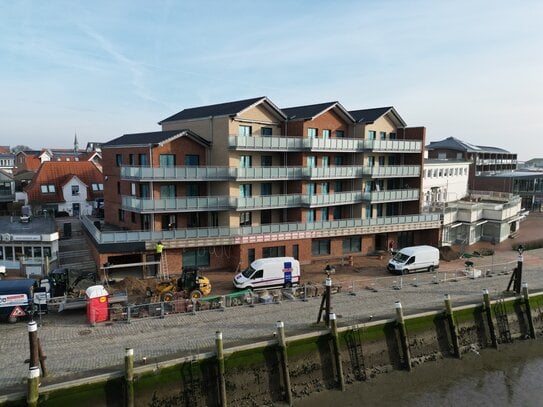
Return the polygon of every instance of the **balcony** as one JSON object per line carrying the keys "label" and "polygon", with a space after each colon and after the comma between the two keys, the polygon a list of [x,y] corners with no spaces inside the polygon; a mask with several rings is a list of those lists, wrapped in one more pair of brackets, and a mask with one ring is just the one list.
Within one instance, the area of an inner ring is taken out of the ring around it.
{"label": "balcony", "polygon": [[270,151],[285,152],[294,151],[329,152],[361,152],[365,151],[384,152],[407,153],[420,153],[422,150],[422,141],[414,140],[370,140],[359,138],[331,138],[331,139],[299,137],[271,136],[267,137],[255,136],[250,137],[231,135],[229,138],[229,148],[238,151]]}
{"label": "balcony", "polygon": [[130,231],[100,232],[88,217],[82,217],[82,223],[97,244],[109,244],[133,242],[145,242],[147,248],[153,250],[155,241],[162,240],[168,248],[201,247],[215,245],[238,245],[252,242],[258,237],[259,241],[278,242],[286,240],[309,238],[321,238],[359,234],[367,234],[405,231],[441,228],[440,214],[421,214],[390,217],[384,217],[368,219],[347,219],[306,223],[283,223],[232,228],[226,227],[179,229],[164,231]]}
{"label": "balcony", "polygon": [[191,166],[161,167],[151,167],[147,166],[143,167],[131,166],[122,166],[120,175],[122,179],[128,180],[149,181],[222,181],[231,179],[235,177],[235,168],[223,167],[203,167]]}
{"label": "balcony", "polygon": [[419,177],[421,168],[420,166],[403,166],[397,165],[395,166],[383,166],[363,167],[363,171],[364,175],[368,175],[374,178],[383,178],[406,177]]}
{"label": "balcony", "polygon": [[374,204],[377,203],[393,202],[404,201],[414,201],[419,200],[419,189],[402,189],[400,190],[388,190],[382,191],[366,192],[364,198],[365,201],[368,201]]}
{"label": "balcony", "polygon": [[315,207],[332,206],[352,204],[361,203],[363,200],[363,193],[361,192],[351,191],[353,192],[342,192],[329,194],[309,195],[304,195],[302,198],[302,202],[304,206],[313,208]]}

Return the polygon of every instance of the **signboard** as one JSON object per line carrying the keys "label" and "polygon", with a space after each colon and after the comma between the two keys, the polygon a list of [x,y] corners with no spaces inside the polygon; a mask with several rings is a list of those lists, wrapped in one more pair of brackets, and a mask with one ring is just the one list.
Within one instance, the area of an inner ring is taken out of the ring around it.
{"label": "signboard", "polygon": [[19,241],[41,241],[41,235],[12,235],[12,240]]}
{"label": "signboard", "polygon": [[0,295],[0,307],[24,306],[28,305],[28,299],[26,294],[9,294],[7,295]]}
{"label": "signboard", "polygon": [[284,284],[288,284],[292,283],[292,263],[290,262],[284,262],[283,270],[284,276]]}

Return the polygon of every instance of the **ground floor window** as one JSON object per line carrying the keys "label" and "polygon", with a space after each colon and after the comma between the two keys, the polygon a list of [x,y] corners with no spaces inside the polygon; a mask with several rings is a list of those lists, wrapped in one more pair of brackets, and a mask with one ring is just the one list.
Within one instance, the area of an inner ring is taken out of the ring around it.
{"label": "ground floor window", "polygon": [[209,250],[206,248],[200,248],[192,250],[187,250],[183,252],[183,258],[182,263],[183,267],[188,267],[197,266],[195,267],[210,266],[210,259]]}
{"label": "ground floor window", "polygon": [[351,237],[345,238],[344,237],[342,247],[343,245],[343,253],[347,253],[360,252],[361,250],[361,238],[358,236],[354,236],[356,237]]}
{"label": "ground floor window", "polygon": [[284,257],[285,255],[285,246],[277,246],[273,247],[264,247],[263,250],[263,258],[276,257]]}
{"label": "ground floor window", "polygon": [[330,240],[328,239],[322,239],[318,240],[313,240],[312,243],[312,255],[315,256],[330,255]]}

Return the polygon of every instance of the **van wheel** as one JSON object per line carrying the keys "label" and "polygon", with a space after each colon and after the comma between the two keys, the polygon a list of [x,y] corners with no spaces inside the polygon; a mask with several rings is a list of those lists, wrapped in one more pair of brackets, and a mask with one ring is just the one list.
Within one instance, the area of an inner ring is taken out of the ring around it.
{"label": "van wheel", "polygon": [[430,266],[428,269],[428,272],[434,272],[434,266]]}
{"label": "van wheel", "polygon": [[288,282],[284,284],[284,288],[290,288],[292,287],[292,283],[290,282]]}
{"label": "van wheel", "polygon": [[408,269],[404,269],[403,271],[402,269],[402,275],[405,275],[409,274],[409,270]]}

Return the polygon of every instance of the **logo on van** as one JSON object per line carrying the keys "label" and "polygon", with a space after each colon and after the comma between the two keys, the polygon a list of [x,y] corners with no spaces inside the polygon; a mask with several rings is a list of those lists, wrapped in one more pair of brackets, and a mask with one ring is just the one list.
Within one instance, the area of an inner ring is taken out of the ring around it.
{"label": "logo on van", "polygon": [[284,266],[282,271],[285,273],[288,272],[292,272],[292,263],[290,262],[284,262]]}

